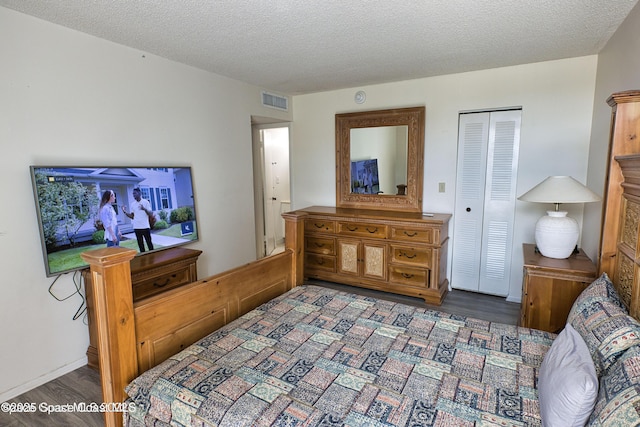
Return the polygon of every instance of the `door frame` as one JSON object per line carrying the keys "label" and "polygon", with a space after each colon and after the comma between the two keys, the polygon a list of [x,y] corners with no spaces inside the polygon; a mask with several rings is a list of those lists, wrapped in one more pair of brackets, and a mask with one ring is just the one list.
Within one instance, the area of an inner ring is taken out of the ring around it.
{"label": "door frame", "polygon": [[[290,153],[291,137],[291,122],[285,122],[261,123],[255,122],[252,118],[252,125],[251,127],[252,139],[253,173],[254,183],[254,205],[255,227],[256,255],[257,260],[268,255],[270,251],[267,250],[267,233],[273,224],[267,224],[267,216],[266,212],[269,207],[270,200],[267,200],[266,194],[267,194],[265,179],[266,174],[265,167],[265,159],[263,135],[263,130],[268,129],[287,128],[288,134],[287,153]],[[289,184],[289,199],[291,194],[290,171],[290,161],[286,172],[288,175],[286,179]]]}

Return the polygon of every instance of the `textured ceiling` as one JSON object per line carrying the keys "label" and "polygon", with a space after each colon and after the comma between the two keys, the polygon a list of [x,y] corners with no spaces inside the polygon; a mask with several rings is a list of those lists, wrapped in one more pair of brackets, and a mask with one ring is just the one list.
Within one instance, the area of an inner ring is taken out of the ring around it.
{"label": "textured ceiling", "polygon": [[636,4],[637,0],[300,0],[0,0],[0,5],[58,24],[143,51],[285,94],[299,94],[573,57],[598,53]]}

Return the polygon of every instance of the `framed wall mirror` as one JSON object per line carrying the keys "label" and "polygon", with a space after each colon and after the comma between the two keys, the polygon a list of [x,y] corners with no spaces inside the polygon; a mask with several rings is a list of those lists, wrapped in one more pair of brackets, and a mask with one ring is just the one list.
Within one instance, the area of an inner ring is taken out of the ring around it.
{"label": "framed wall mirror", "polygon": [[336,114],[336,206],[341,207],[418,212],[422,211],[425,111],[425,107],[405,108]]}

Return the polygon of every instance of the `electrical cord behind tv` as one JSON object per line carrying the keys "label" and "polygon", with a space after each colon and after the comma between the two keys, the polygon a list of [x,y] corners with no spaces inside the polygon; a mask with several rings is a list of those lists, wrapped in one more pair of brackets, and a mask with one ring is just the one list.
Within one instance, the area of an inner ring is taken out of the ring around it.
{"label": "electrical cord behind tv", "polygon": [[87,324],[86,315],[86,299],[82,292],[82,275],[79,271],[75,271],[72,276],[72,280],[75,288],[75,291],[68,295],[64,297],[59,297],[55,294],[53,290],[54,286],[59,278],[63,276],[63,274],[57,275],[51,284],[48,289],[48,291],[53,298],[60,302],[65,301],[76,295],[80,296],[81,302],[77,310],[72,319],[72,320],[76,320],[84,314],[83,323]]}

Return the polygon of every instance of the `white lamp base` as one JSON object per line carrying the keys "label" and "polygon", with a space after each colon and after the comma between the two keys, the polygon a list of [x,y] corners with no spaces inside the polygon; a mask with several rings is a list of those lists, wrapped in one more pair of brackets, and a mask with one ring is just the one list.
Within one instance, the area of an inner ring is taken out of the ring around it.
{"label": "white lamp base", "polygon": [[576,246],[579,235],[579,230],[577,221],[567,216],[567,211],[547,211],[548,215],[540,218],[536,223],[535,236],[536,245],[543,256],[551,258],[562,259],[568,258],[572,253]]}

